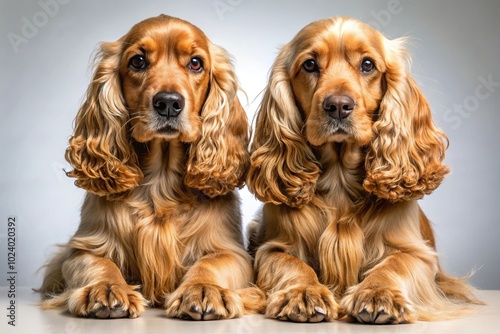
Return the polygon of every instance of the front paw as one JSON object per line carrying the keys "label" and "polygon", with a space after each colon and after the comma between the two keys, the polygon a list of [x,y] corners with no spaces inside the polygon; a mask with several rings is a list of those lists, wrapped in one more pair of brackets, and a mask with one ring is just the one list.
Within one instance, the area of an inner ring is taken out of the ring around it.
{"label": "front paw", "polygon": [[360,284],[349,289],[341,302],[341,306],[350,317],[361,323],[374,324],[390,324],[411,323],[416,321],[416,314],[413,310],[409,302],[400,291],[382,287],[373,287],[365,288]]}
{"label": "front paw", "polygon": [[167,297],[166,306],[166,310],[167,316],[191,320],[207,320],[228,319],[240,317],[244,314],[244,308],[242,300],[236,292],[211,284],[186,284],[181,286],[175,291]]}
{"label": "front paw", "polygon": [[70,294],[68,301],[68,308],[71,314],[83,317],[108,318],[135,318],[142,314],[148,304],[145,298],[138,292],[133,289],[134,287],[124,284],[99,283],[99,284],[92,285],[76,289]]}
{"label": "front paw", "polygon": [[313,322],[330,321],[337,317],[338,313],[338,306],[331,291],[324,285],[319,284],[310,286],[295,286],[277,291],[269,295],[268,300],[268,304],[265,315],[269,318],[273,318],[281,320],[288,320],[296,322]]}

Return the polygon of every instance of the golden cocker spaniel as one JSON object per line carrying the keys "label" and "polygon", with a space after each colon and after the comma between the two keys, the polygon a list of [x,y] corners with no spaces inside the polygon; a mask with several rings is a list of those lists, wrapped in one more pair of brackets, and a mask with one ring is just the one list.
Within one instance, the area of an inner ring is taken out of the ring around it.
{"label": "golden cocker spaniel", "polygon": [[242,186],[249,161],[248,147],[249,131],[246,115],[236,96],[238,85],[228,54],[221,48],[211,43],[200,29],[180,19],[162,15],[139,23],[116,42],[102,43],[86,98],[76,117],[74,132],[65,156],[74,168],[68,175],[76,178],[75,184],[87,191],[81,213],[81,223],[75,235],[47,265],[42,291],[46,297],[42,305],[46,308],[65,308],[76,316],[104,318],[138,317],[149,303],[166,307],[167,316],[200,320],[232,318],[244,315],[246,304],[250,310],[257,304],[246,300],[259,295],[257,290],[245,289],[253,280],[250,258],[244,249],[238,195],[232,190]]}
{"label": "golden cocker spaniel", "polygon": [[256,197],[265,203],[260,221],[251,225],[250,248],[254,251],[258,286],[268,294],[267,317],[300,322],[315,322],[347,316],[362,323],[403,323],[452,317],[463,313],[469,303],[476,303],[470,287],[460,279],[449,277],[440,270],[431,226],[416,201],[439,186],[448,170],[443,163],[448,138],[435,125],[427,102],[409,72],[409,57],[404,48],[404,39],[388,40],[382,34],[365,24],[354,19],[339,17],[314,22],[303,28],[280,52],[273,66],[264,98],[257,115],[255,133],[251,149],[251,165],[247,178],[247,184]]}

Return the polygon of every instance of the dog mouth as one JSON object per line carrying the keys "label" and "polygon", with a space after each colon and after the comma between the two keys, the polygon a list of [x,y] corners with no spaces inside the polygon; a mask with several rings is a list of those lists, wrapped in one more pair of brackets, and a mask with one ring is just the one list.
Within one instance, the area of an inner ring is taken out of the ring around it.
{"label": "dog mouth", "polygon": [[179,132],[179,130],[177,126],[172,124],[165,124],[165,125],[158,127],[156,130],[157,133],[163,135],[171,135],[175,134]]}
{"label": "dog mouth", "polygon": [[156,138],[168,140],[176,138],[180,136],[183,128],[181,118],[167,118],[152,112],[149,112],[141,117],[135,116],[131,122],[131,134],[133,138],[139,142],[145,142]]}
{"label": "dog mouth", "polygon": [[324,144],[328,142],[343,142],[352,141],[354,136],[353,131],[351,125],[346,122],[340,122],[336,120],[332,119],[324,119],[313,121],[306,125],[305,133],[308,140],[311,144],[315,146],[319,146]]}
{"label": "dog mouth", "polygon": [[330,134],[337,134],[339,135],[344,134],[348,134],[349,132],[349,131],[348,127],[342,124],[338,125],[339,124],[336,124],[328,126],[326,132]]}
{"label": "dog mouth", "polygon": [[160,135],[174,135],[180,132],[181,124],[181,120],[178,118],[165,117],[157,114],[154,118],[150,123],[150,129],[154,132]]}
{"label": "dog mouth", "polygon": [[350,126],[349,122],[343,121],[339,121],[335,119],[328,119],[328,120],[324,128],[324,133],[329,136],[343,136],[341,135],[347,136],[351,134],[352,132],[351,126]]}
{"label": "dog mouth", "polygon": [[150,120],[149,122],[143,122],[141,127],[135,127],[135,131],[133,133],[134,138],[140,142],[143,142],[151,140],[155,138],[169,140],[176,138],[180,136],[180,128],[179,124],[175,124],[178,122],[169,122],[154,120],[155,121]]}

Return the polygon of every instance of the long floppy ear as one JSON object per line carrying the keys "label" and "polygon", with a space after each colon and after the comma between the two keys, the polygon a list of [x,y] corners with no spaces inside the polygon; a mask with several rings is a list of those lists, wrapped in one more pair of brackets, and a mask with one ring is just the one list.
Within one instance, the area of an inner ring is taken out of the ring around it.
{"label": "long floppy ear", "polygon": [[385,74],[386,92],[380,104],[379,118],[373,123],[374,137],[370,145],[366,160],[366,167],[367,173],[363,188],[379,197],[393,201],[403,201],[413,199],[418,199],[431,192],[438,187],[449,170],[443,163],[446,148],[448,144],[448,140],[444,133],[435,126],[428,103],[410,74],[408,54],[404,48],[404,38],[395,40],[385,40],[386,63],[387,69]]}
{"label": "long floppy ear", "polygon": [[66,160],[75,168],[66,175],[77,178],[74,184],[90,192],[101,196],[121,193],[136,187],[143,176],[138,166],[137,157],[131,145],[126,125],[129,118],[129,115],[122,96],[119,76],[118,72],[121,52],[121,41],[109,43],[103,43],[96,57],[96,65],[92,81],[88,88],[85,100],[76,116],[73,135],[69,141],[69,146],[66,151]]}
{"label": "long floppy ear", "polygon": [[207,196],[213,197],[225,194],[237,187],[242,188],[249,161],[248,147],[249,143],[249,127],[246,114],[237,97],[238,83],[229,56],[225,50],[211,43],[210,47],[211,63],[209,92],[201,113],[202,125],[200,138],[190,146],[185,183],[189,187],[197,189]]}
{"label": "long floppy ear", "polygon": [[300,207],[312,200],[320,170],[319,165],[302,132],[303,124],[303,119],[295,103],[290,81],[287,62],[291,59],[290,54],[290,46],[285,46],[278,56],[273,66],[261,106],[257,114],[254,137],[251,149],[251,164],[247,178],[247,183],[250,189],[260,201],[267,203],[285,204],[291,207]]}

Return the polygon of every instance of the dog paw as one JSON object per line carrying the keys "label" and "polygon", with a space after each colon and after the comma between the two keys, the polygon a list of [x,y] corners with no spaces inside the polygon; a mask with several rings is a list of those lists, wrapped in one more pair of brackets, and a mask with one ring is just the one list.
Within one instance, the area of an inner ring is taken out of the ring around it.
{"label": "dog paw", "polygon": [[353,286],[347,293],[341,301],[341,305],[345,312],[352,318],[361,323],[370,324],[390,324],[411,323],[416,321],[416,315],[412,308],[410,303],[404,297],[400,291],[383,288],[361,288],[358,286]]}
{"label": "dog paw", "polygon": [[108,318],[137,318],[145,309],[148,303],[144,297],[139,292],[135,291],[133,286],[114,284],[104,284],[97,284],[75,289],[69,297],[68,304],[68,308],[71,313],[77,316],[86,317],[92,317],[105,319]]}
{"label": "dog paw", "polygon": [[168,317],[172,317],[190,320],[209,320],[228,319],[240,317],[244,314],[244,309],[243,302],[237,293],[231,290],[222,288],[220,286],[209,284],[187,284],[180,287],[166,298],[166,312]]}
{"label": "dog paw", "polygon": [[289,320],[295,322],[313,322],[330,321],[337,317],[338,313],[338,305],[335,300],[332,292],[324,285],[317,284],[310,286],[295,286],[285,289],[277,291],[269,295],[268,300],[268,304],[265,315],[269,318],[273,318],[281,320]]}

